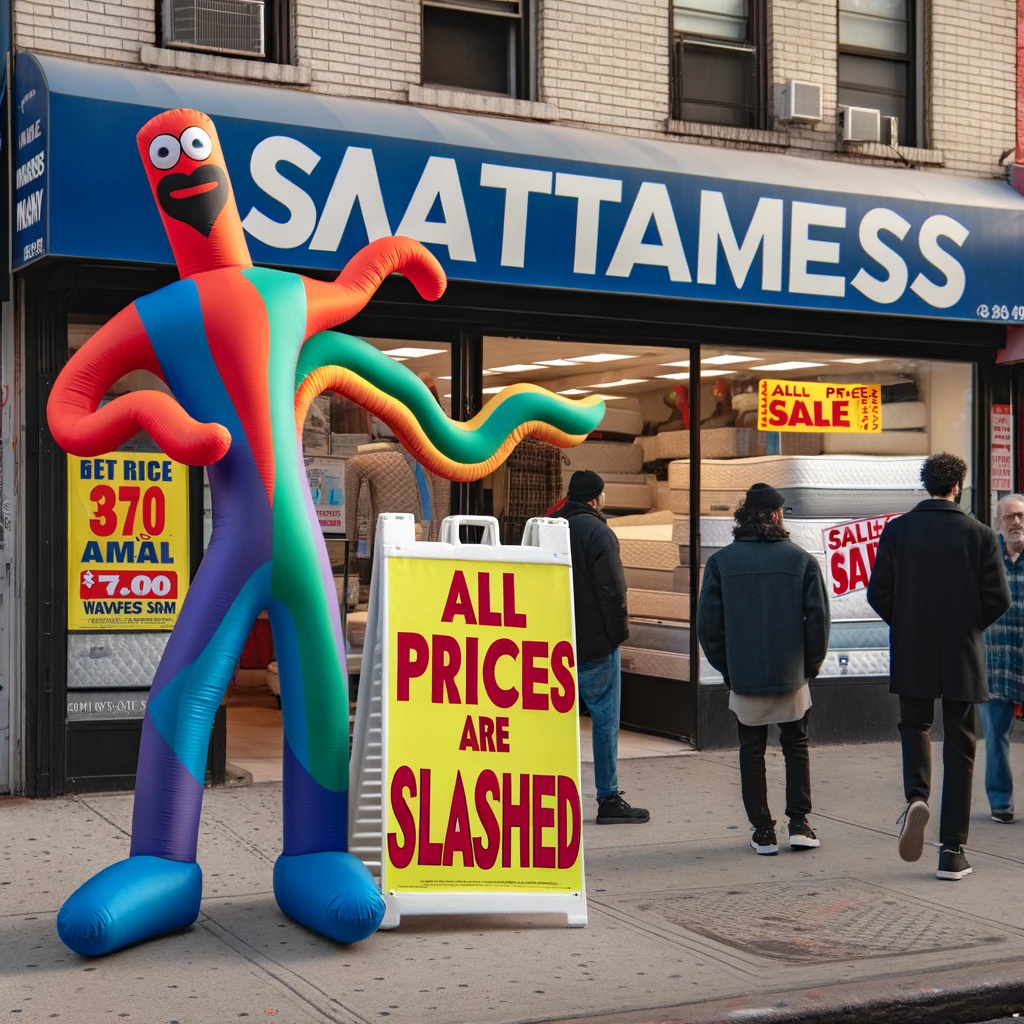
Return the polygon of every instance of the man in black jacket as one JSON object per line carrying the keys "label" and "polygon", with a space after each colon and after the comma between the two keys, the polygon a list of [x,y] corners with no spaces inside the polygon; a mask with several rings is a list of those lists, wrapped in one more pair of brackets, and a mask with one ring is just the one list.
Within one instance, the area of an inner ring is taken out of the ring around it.
{"label": "man in black jacket", "polygon": [[619,646],[628,636],[625,578],[616,537],[599,510],[604,504],[604,481],[597,473],[588,470],[574,472],[570,480],[567,500],[557,514],[568,521],[570,535],[579,691],[590,712],[598,806],[597,824],[640,823],[650,821],[647,809],[631,807],[622,797],[617,784],[617,750],[621,689],[621,666]]}
{"label": "man in black jacket", "polygon": [[830,628],[830,608],[821,572],[814,557],[790,541],[783,523],[784,495],[766,483],[753,484],[735,515],[734,542],[711,555],[706,564],[697,613],[698,638],[711,665],[721,672],[730,691],[729,706],[738,718],[741,788],[746,813],[753,829],[750,844],[758,854],[771,855],[779,852],[775,828],[767,800],[765,756],[769,724],[779,724],[786,769],[786,809],[790,846],[798,850],[821,845],[807,821],[811,803],[807,723],[811,704],[808,680],[816,677],[827,653]]}
{"label": "man in black jacket", "polygon": [[901,859],[915,862],[922,855],[929,810],[931,752],[930,739],[935,699],[942,699],[944,776],[940,822],[938,879],[957,880],[972,872],[962,849],[968,838],[975,747],[974,704],[988,700],[984,631],[1004,614],[1012,602],[996,535],[990,528],[965,514],[958,506],[968,466],[959,456],[943,453],[928,457],[922,465],[921,480],[931,497],[886,525],[881,535],[867,595],[869,603],[890,626],[890,691],[899,696],[904,789],[907,804],[898,846]]}

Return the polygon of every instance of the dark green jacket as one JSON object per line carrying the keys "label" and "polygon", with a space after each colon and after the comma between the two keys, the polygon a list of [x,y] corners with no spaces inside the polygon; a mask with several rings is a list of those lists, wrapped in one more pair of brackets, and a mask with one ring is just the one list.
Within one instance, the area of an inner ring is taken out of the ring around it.
{"label": "dark green jacket", "polygon": [[699,641],[711,665],[722,673],[727,685],[741,695],[774,694],[797,690],[808,679],[816,677],[827,652],[830,627],[829,600],[818,563],[813,556],[788,540],[774,541],[740,538],[708,558],[698,604],[697,627]]}

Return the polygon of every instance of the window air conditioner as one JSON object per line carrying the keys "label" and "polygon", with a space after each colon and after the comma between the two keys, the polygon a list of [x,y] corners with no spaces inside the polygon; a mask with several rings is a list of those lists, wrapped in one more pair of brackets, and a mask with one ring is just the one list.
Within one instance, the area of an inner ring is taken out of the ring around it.
{"label": "window air conditioner", "polygon": [[165,45],[235,55],[265,57],[264,0],[163,0],[163,36]]}
{"label": "window air conditioner", "polygon": [[822,88],[819,84],[795,80],[790,80],[776,87],[776,118],[782,121],[817,122],[822,121]]}
{"label": "window air conditioner", "polygon": [[843,142],[880,142],[880,112],[876,109],[847,106],[840,106],[839,111],[839,128],[840,136]]}
{"label": "window air conditioner", "polygon": [[898,119],[896,116],[882,116],[880,119],[880,141],[886,145],[895,148],[899,146]]}

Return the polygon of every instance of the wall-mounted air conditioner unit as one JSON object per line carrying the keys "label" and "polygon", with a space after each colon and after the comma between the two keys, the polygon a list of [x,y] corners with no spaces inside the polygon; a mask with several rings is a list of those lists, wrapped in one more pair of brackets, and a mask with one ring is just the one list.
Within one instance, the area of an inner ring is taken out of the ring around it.
{"label": "wall-mounted air conditioner unit", "polygon": [[819,84],[795,80],[790,80],[775,88],[776,110],[776,119],[783,121],[808,122],[820,122],[822,118],[822,88]]}
{"label": "wall-mounted air conditioner unit", "polygon": [[839,111],[839,134],[843,142],[878,142],[880,138],[880,113],[877,109],[848,106],[840,106]]}
{"label": "wall-mounted air conditioner unit", "polygon": [[264,0],[163,0],[163,45],[215,52],[226,55],[265,56]]}
{"label": "wall-mounted air conditioner unit", "polygon": [[881,116],[880,121],[880,141],[884,144],[893,148],[897,148],[899,144],[899,133],[898,118],[895,116]]}

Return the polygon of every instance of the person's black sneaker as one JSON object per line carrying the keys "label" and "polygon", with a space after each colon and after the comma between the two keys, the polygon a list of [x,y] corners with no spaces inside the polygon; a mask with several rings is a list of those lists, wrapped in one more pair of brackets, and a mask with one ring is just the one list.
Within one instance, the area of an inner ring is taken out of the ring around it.
{"label": "person's black sneaker", "polygon": [[940,848],[939,861],[936,877],[941,880],[959,880],[971,873],[972,869],[967,860],[961,845],[958,849]]}
{"label": "person's black sneaker", "polygon": [[991,819],[999,823],[1006,824],[1014,823],[1015,819],[1014,811],[993,811],[991,814]]}
{"label": "person's black sneaker", "polygon": [[597,825],[636,823],[647,823],[650,819],[650,815],[647,809],[632,807],[628,802],[624,800],[621,792],[598,801]]}
{"label": "person's black sneaker", "polygon": [[791,820],[788,827],[790,848],[800,849],[819,848],[820,842],[806,821]]}
{"label": "person's black sneaker", "polygon": [[923,854],[925,830],[929,820],[930,812],[928,804],[921,800],[914,800],[908,806],[900,820],[902,826],[899,837],[898,844],[899,855],[905,862],[916,862]]}
{"label": "person's black sneaker", "polygon": [[760,855],[773,855],[778,853],[778,846],[776,833],[774,827],[774,821],[769,825],[754,829],[750,841],[751,847]]}

